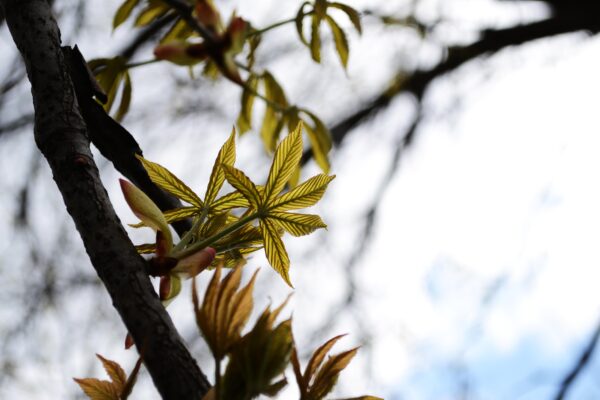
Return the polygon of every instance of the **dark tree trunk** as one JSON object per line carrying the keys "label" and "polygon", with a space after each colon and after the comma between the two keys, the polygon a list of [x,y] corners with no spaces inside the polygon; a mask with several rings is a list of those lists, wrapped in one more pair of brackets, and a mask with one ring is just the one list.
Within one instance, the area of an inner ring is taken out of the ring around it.
{"label": "dark tree trunk", "polygon": [[[145,262],[136,252],[113,209],[98,175],[98,171],[91,154],[84,121],[82,120],[61,50],[60,33],[47,0],[0,0],[8,26],[15,42],[23,57],[31,84],[35,116],[35,141],[50,165],[54,179],[63,197],[67,209],[75,223],[93,265],[108,290],[114,306],[132,335],[157,388],[164,399],[188,399],[199,400],[209,390],[209,383],[184,345],[171,320],[157,297],[145,270]],[[61,256],[58,248],[56,258]]]}

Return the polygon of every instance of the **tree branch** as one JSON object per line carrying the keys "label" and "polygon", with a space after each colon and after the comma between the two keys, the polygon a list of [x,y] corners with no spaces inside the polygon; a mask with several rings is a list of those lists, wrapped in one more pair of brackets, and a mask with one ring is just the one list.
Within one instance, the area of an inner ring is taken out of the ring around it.
{"label": "tree branch", "polygon": [[[47,0],[0,0],[10,32],[24,59],[32,90],[35,113],[35,141],[49,163],[67,209],[74,221],[93,265],[108,291],[114,305],[132,336],[159,392],[164,399],[200,399],[209,390],[209,383],[184,345],[169,316],[160,302],[144,270],[145,262],[136,252],[113,209],[98,175],[98,171],[91,155],[84,122],[81,117],[60,46],[60,34]],[[56,256],[60,261],[60,252],[58,248]]]}
{"label": "tree branch", "polygon": [[592,357],[592,355],[600,338],[600,323],[598,323],[593,334],[576,363],[562,381],[558,391],[554,399],[557,400],[563,400],[576,379],[589,363]]}
{"label": "tree branch", "polygon": [[[495,52],[512,45],[518,45],[541,38],[549,37],[565,33],[585,30],[594,33],[600,32],[600,21],[597,17],[600,6],[593,3],[584,7],[582,3],[573,3],[572,8],[568,10],[556,11],[554,17],[544,20],[524,25],[520,25],[504,29],[483,31],[480,39],[472,44],[448,49],[446,57],[432,69],[415,71],[411,76],[409,72],[403,70],[398,73],[393,86],[375,97],[364,106],[346,117],[334,125],[330,130],[334,145],[340,145],[348,133],[357,126],[388,106],[395,97],[402,94],[413,94],[420,101],[425,91],[434,80],[454,70],[464,64],[482,55]],[[312,157],[312,153],[306,152],[303,158],[304,163]]]}

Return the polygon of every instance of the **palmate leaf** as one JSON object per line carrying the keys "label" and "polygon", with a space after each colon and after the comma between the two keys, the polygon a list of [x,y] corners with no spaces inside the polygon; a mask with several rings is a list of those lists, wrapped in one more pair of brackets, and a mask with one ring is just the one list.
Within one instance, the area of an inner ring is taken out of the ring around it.
{"label": "palmate leaf", "polygon": [[253,208],[259,209],[261,202],[261,196],[255,184],[241,171],[233,167],[226,165],[222,166],[226,178],[229,183],[242,194]]}
{"label": "palmate leaf", "polygon": [[165,218],[169,224],[173,222],[188,218],[200,212],[199,208],[191,206],[193,207],[181,207],[163,212]]}
{"label": "palmate leaf", "polygon": [[252,293],[258,269],[254,274],[247,285],[238,290],[240,284],[242,268],[236,268],[221,281],[221,268],[218,266],[207,289],[201,307],[199,304],[194,280],[192,294],[197,326],[205,338],[215,358],[220,361],[238,340],[253,308],[253,300]]}
{"label": "palmate leaf", "polygon": [[347,38],[345,33],[340,26],[336,23],[334,19],[327,14],[325,18],[332,31],[333,36],[336,49],[341,61],[344,68],[348,67],[347,66],[349,53],[349,47]]}
{"label": "palmate leaf", "polygon": [[274,158],[265,187],[263,196],[265,205],[270,203],[281,191],[298,165],[302,156],[303,147],[302,146],[302,124],[300,123],[293,132],[290,133],[286,138],[282,140],[274,154]]}
{"label": "palmate leaf", "polygon": [[258,88],[259,78],[255,75],[251,74],[248,78],[245,84],[243,92],[242,91],[240,113],[237,120],[237,125],[240,131],[240,135],[250,130],[252,126],[252,118],[253,108],[255,97],[252,91],[256,92]]}
{"label": "palmate leaf", "polygon": [[133,10],[138,4],[141,0],[126,0],[118,9],[114,16],[113,21],[113,29],[117,28],[121,24],[126,21],[131,14]]}
{"label": "palmate leaf", "polygon": [[345,4],[337,2],[327,3],[329,7],[338,9],[345,13],[348,17],[355,28],[359,34],[362,34],[362,29],[359,12],[355,9]]}
{"label": "palmate leaf", "polygon": [[325,174],[319,174],[309,179],[290,191],[278,197],[272,202],[270,204],[270,211],[273,212],[288,210],[293,210],[312,206],[318,202],[322,197],[328,185],[335,177],[335,175],[330,176]]}
{"label": "palmate leaf", "polygon": [[318,215],[290,213],[280,213],[270,212],[268,221],[273,221],[282,228],[294,236],[303,236],[311,233],[320,228],[326,228],[327,226]]}
{"label": "palmate leaf", "polygon": [[289,277],[289,265],[290,263],[288,254],[274,222],[267,218],[267,219],[260,219],[260,227],[263,237],[265,253],[270,264],[281,276],[290,287],[293,287]]}
{"label": "palmate leaf", "polygon": [[74,380],[88,397],[89,399],[94,400],[120,400],[119,393],[112,383],[108,381],[91,378],[74,378]]}
{"label": "palmate leaf", "polygon": [[142,163],[152,181],[166,191],[186,202],[197,207],[203,207],[204,204],[197,194],[193,192],[190,188],[166,168],[156,163],[147,160],[139,155],[135,155]]}
{"label": "palmate leaf", "polygon": [[207,187],[204,201],[208,205],[212,204],[225,181],[224,173],[221,167],[223,165],[233,166],[236,158],[235,145],[235,137],[236,133],[234,128],[232,131],[228,139],[221,148],[215,161]]}
{"label": "palmate leaf", "polygon": [[328,173],[330,168],[328,157],[328,154],[332,147],[331,135],[325,124],[313,113],[305,109],[300,110],[309,117],[313,121],[313,126],[306,124],[305,127],[311,146],[315,160],[324,173]]}
{"label": "palmate leaf", "polygon": [[127,379],[127,377],[125,372],[117,362],[103,358],[100,354],[96,354],[97,358],[101,361],[104,368],[106,372],[117,389],[120,393],[125,386]]}
{"label": "palmate leaf", "polygon": [[214,201],[211,206],[214,212],[220,212],[234,208],[247,207],[251,205],[241,192],[236,191],[225,195]]}

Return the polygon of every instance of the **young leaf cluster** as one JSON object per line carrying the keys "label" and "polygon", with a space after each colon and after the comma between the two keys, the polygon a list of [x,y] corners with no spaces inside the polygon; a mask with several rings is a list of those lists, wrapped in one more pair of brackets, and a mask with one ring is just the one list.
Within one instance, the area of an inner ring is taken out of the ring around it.
{"label": "young leaf cluster", "polygon": [[[303,236],[326,226],[318,215],[289,212],[312,206],[320,200],[334,176],[323,174],[316,175],[288,192],[282,193],[286,184],[298,168],[303,149],[302,140],[302,126],[300,123],[276,148],[272,165],[265,185],[256,185],[240,170],[234,167],[235,159],[235,132],[232,133],[221,149],[215,161],[206,190],[204,200],[168,170],[156,163],[140,158],[152,181],[165,190],[189,205],[168,211],[157,217],[155,206],[151,207],[152,211],[130,204],[143,223],[135,226],[149,226],[160,232],[163,240],[171,241],[171,235],[165,224],[186,218],[193,218],[193,228],[183,236],[177,244],[165,243],[166,250],[159,254],[159,246],[143,245],[141,252],[156,252],[157,258],[176,259],[177,263],[169,273],[170,277],[186,272],[191,277],[200,271],[194,262],[185,263],[189,258],[200,257],[202,250],[208,247],[215,248],[216,256],[214,264],[234,265],[248,253],[264,248],[269,263],[281,276],[287,284],[291,286],[289,275],[290,260],[281,237],[285,231],[294,236]],[[226,179],[236,190],[219,197],[220,191]],[[148,199],[143,201],[144,207],[149,207]]]}
{"label": "young leaf cluster", "polygon": [[[320,27],[324,21],[328,24],[332,34],[337,52],[344,68],[347,68],[349,53],[349,46],[346,34],[336,21],[328,13],[328,9],[337,9],[345,13],[359,34],[363,33],[359,13],[353,8],[345,4],[337,2],[331,2],[324,0],[315,0],[314,3],[304,2],[298,11],[295,21],[297,31],[302,43],[309,47],[313,60],[319,63],[321,60],[321,42]],[[306,16],[310,16],[310,42],[304,37],[304,20]],[[306,9],[312,7],[311,11],[307,12]]]}
{"label": "young leaf cluster", "polygon": [[[341,336],[331,339],[317,350],[312,357],[304,373],[300,373],[300,366],[292,335],[291,318],[278,323],[275,322],[286,304],[287,300],[273,310],[268,306],[257,319],[253,327],[246,333],[242,335],[242,331],[252,311],[252,293],[256,272],[247,285],[239,289],[242,267],[237,267],[221,280],[221,270],[218,266],[207,288],[202,305],[198,299],[197,290],[194,283],[192,295],[197,324],[200,332],[208,343],[215,361],[215,386],[209,396],[217,400],[243,400],[250,399],[263,395],[274,396],[289,383],[283,374],[291,361],[299,388],[301,400],[321,400],[330,392],[337,382],[340,373],[350,362],[358,350],[358,347],[333,356],[325,361],[325,357],[333,345]],[[221,363],[227,357],[227,364],[224,373],[221,373]],[[374,397],[363,396],[365,400],[378,400]]]}
{"label": "young leaf cluster", "polygon": [[95,355],[101,362],[106,372],[110,379],[110,381],[93,378],[73,378],[75,382],[79,385],[83,392],[92,400],[126,400],[131,393],[141,366],[141,357],[137,362],[129,377],[126,374],[120,365],[116,362],[105,358],[98,354]]}

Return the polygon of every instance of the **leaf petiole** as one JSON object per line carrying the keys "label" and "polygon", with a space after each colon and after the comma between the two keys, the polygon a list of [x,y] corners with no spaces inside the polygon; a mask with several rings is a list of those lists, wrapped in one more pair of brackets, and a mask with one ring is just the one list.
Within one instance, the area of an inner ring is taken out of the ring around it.
{"label": "leaf petiole", "polygon": [[175,258],[181,259],[209,246],[224,237],[240,229],[247,224],[260,216],[260,212],[254,212],[240,219],[236,222],[226,227],[221,231],[205,239],[194,243],[182,250],[172,252],[171,256]]}

